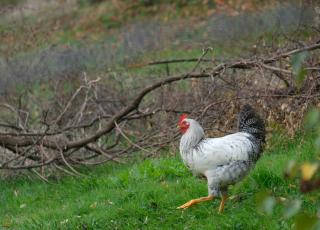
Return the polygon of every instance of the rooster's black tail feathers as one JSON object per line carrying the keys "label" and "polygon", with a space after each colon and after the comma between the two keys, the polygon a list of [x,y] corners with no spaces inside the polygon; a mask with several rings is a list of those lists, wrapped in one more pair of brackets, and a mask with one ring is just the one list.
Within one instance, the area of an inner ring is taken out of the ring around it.
{"label": "rooster's black tail feathers", "polygon": [[250,133],[252,135],[263,143],[265,142],[265,137],[266,133],[265,129],[265,125],[263,121],[260,117],[254,110],[251,106],[247,105],[245,105],[241,111],[239,115],[239,119],[238,126],[239,131],[244,132]]}

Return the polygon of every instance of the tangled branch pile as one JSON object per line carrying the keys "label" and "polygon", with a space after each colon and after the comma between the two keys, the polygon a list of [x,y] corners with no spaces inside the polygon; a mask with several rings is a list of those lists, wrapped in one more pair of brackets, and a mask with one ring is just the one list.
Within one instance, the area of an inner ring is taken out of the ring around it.
{"label": "tangled branch pile", "polygon": [[[164,77],[137,78],[110,72],[92,79],[84,73],[80,76],[66,76],[66,78],[54,81],[49,85],[39,83],[34,90],[21,90],[14,95],[8,95],[2,99],[0,121],[1,132],[0,137],[1,148],[0,157],[0,169],[11,170],[31,169],[43,179],[55,168],[74,175],[79,173],[75,170],[74,165],[95,165],[110,161],[122,162],[120,158],[128,156],[135,150],[141,151],[145,156],[149,156],[170,145],[174,147],[179,133],[175,129],[177,114],[185,112],[201,121],[209,135],[219,135],[223,132],[230,132],[235,126],[235,116],[243,103],[251,103],[266,116],[270,126],[275,123],[284,125],[291,135],[300,125],[302,118],[308,107],[319,104],[319,81],[320,59],[315,50],[320,49],[320,44],[316,43],[311,45],[296,47],[285,51],[280,49],[266,57],[253,57],[249,59],[235,59],[222,62],[204,57],[210,50],[206,49],[200,58],[181,60],[173,60],[156,63],[147,63],[147,65],[164,64],[168,65],[172,62],[195,61],[194,68],[183,74]],[[77,87],[73,89],[68,82],[77,82]]]}

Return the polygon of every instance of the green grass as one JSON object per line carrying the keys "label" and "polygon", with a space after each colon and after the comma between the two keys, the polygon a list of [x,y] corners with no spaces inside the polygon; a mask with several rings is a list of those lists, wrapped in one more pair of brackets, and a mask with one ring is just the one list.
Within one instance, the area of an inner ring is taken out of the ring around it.
{"label": "green grass", "polygon": [[124,165],[109,164],[96,168],[81,170],[89,176],[80,178],[68,177],[51,179],[50,184],[45,183],[38,180],[33,181],[23,178],[7,181],[1,181],[1,187],[0,200],[1,204],[0,215],[0,227],[11,229],[290,229],[294,221],[294,217],[287,219],[283,217],[283,205],[278,203],[275,207],[274,212],[269,215],[257,209],[255,194],[268,190],[276,197],[284,197],[288,199],[302,199],[302,212],[314,214],[319,203],[319,195],[312,193],[308,195],[301,195],[297,181],[284,179],[283,172],[288,160],[295,159],[299,162],[314,158],[312,138],[308,137],[298,137],[291,141],[275,135],[270,142],[270,147],[265,153],[249,176],[244,180],[231,188],[230,195],[241,194],[240,199],[234,199],[227,202],[224,214],[217,214],[219,200],[200,204],[187,210],[177,210],[176,207],[192,198],[203,196],[207,194],[207,187],[205,181],[193,177],[181,162],[179,157],[164,156],[160,158],[146,160]]}

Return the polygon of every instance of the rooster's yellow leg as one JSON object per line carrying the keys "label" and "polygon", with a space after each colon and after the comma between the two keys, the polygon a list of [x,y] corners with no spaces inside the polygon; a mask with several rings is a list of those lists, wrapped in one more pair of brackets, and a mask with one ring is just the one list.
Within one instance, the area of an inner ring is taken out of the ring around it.
{"label": "rooster's yellow leg", "polygon": [[210,195],[210,196],[198,198],[199,199],[193,199],[186,203],[176,208],[179,209],[186,209],[193,205],[201,202],[213,200],[214,196]]}
{"label": "rooster's yellow leg", "polygon": [[223,194],[221,200],[219,208],[219,213],[222,213],[224,211],[225,201],[227,200],[228,196],[225,194]]}

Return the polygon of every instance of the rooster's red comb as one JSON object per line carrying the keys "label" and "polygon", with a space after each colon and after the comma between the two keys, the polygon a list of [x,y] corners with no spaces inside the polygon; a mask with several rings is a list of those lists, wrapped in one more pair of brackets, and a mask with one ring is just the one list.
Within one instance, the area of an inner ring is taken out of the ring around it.
{"label": "rooster's red comb", "polygon": [[187,118],[187,114],[182,114],[179,119],[179,122],[181,122],[185,119]]}

